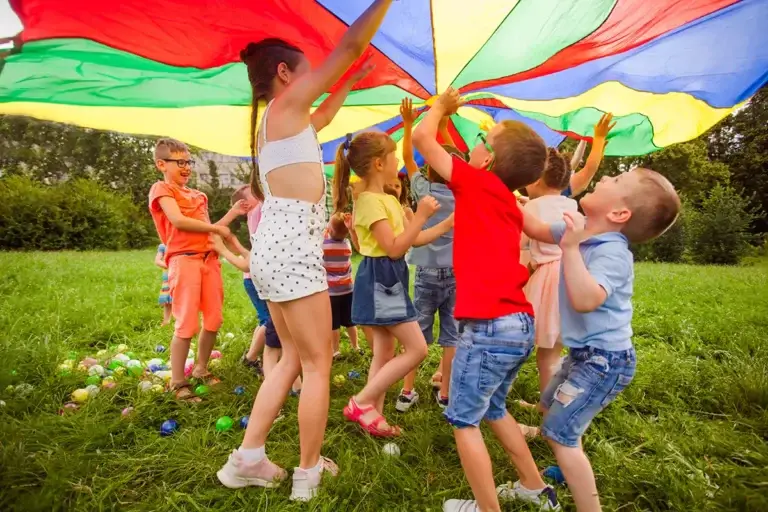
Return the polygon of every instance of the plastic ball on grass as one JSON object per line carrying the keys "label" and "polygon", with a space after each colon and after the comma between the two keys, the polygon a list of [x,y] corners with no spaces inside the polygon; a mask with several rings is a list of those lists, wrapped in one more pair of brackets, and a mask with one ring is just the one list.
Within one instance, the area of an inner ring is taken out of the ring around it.
{"label": "plastic ball on grass", "polygon": [[164,386],[157,384],[153,384],[151,390],[154,393],[162,393],[164,388],[162,387]]}
{"label": "plastic ball on grass", "polygon": [[218,350],[213,350],[210,355],[210,358],[213,359],[219,359],[222,357],[222,353]]}
{"label": "plastic ball on grass", "polygon": [[90,397],[93,397],[97,395],[100,391],[100,390],[99,386],[93,385],[87,385],[85,389],[88,393]]}
{"label": "plastic ball on grass", "polygon": [[63,365],[63,364],[58,366],[58,374],[61,376],[68,376],[72,374],[72,368],[71,366]]}
{"label": "plastic ball on grass", "polygon": [[249,421],[249,416],[247,415],[245,416],[244,416],[239,420],[239,424],[240,428],[245,429],[247,428]]}
{"label": "plastic ball on grass", "polygon": [[60,409],[58,413],[62,416],[67,413],[76,411],[79,407],[79,404],[72,402],[68,402]]}
{"label": "plastic ball on grass", "polygon": [[166,351],[166,347],[160,344],[157,344],[155,348],[155,352],[160,353],[162,353]]}
{"label": "plastic ball on grass", "polygon": [[360,378],[360,374],[358,371],[354,370],[348,372],[348,378],[352,380],[358,379]]}
{"label": "plastic ball on grass", "polygon": [[71,397],[74,402],[80,403],[84,403],[89,399],[90,395],[87,389],[81,388],[77,389],[71,393]]}
{"label": "plastic ball on grass", "polygon": [[230,332],[227,332],[225,336],[226,339],[233,339],[235,337],[234,333]]}
{"label": "plastic ball on grass", "polygon": [[210,389],[207,385],[201,384],[197,386],[196,386],[194,390],[195,394],[199,396],[203,396],[207,395],[210,391]]}
{"label": "plastic ball on grass", "polygon": [[14,390],[14,391],[18,396],[23,397],[31,393],[34,389],[32,385],[26,383],[22,383],[22,384],[17,385]]}
{"label": "plastic ball on grass", "polygon": [[117,352],[119,353],[123,353],[127,351],[128,350],[128,346],[125,344],[119,344],[116,349]]}
{"label": "plastic ball on grass", "polygon": [[221,365],[221,359],[211,359],[209,362],[209,368],[214,369],[219,368]]}
{"label": "plastic ball on grass", "polygon": [[179,427],[178,423],[174,419],[170,419],[163,422],[160,428],[160,432],[161,436],[169,436],[178,431]]}
{"label": "plastic ball on grass", "polygon": [[111,389],[115,387],[116,383],[113,377],[106,377],[102,382],[101,384],[103,389]]}
{"label": "plastic ball on grass", "polygon": [[396,457],[400,455],[400,450],[397,444],[393,443],[388,443],[383,446],[382,451],[385,455],[392,456]]}
{"label": "plastic ball on grass", "polygon": [[88,371],[89,375],[96,375],[100,376],[104,375],[105,371],[104,367],[100,365],[96,364],[96,365],[91,366]]}
{"label": "plastic ball on grass", "polygon": [[234,422],[232,418],[228,416],[222,416],[217,420],[215,425],[215,429],[220,432],[227,431],[233,428]]}
{"label": "plastic ball on grass", "polygon": [[138,387],[140,391],[145,393],[151,391],[153,385],[151,382],[147,381],[141,381],[138,386]]}
{"label": "plastic ball on grass", "polygon": [[90,375],[85,381],[86,385],[96,385],[100,384],[101,380],[101,378],[97,375]]}
{"label": "plastic ball on grass", "polygon": [[119,361],[123,363],[127,362],[128,361],[132,359],[127,355],[125,354],[117,354],[111,359],[114,361]]}
{"label": "plastic ball on grass", "polygon": [[138,377],[142,375],[144,371],[142,367],[140,366],[135,366],[128,368],[128,372],[131,376]]}
{"label": "plastic ball on grass", "polygon": [[0,401],[0,407],[5,407],[7,405],[5,401],[1,400]]}
{"label": "plastic ball on grass", "polygon": [[111,360],[107,366],[107,369],[113,371],[117,369],[118,368],[123,366],[123,362],[118,360]]}
{"label": "plastic ball on grass", "polygon": [[87,368],[93,367],[91,366],[98,364],[98,360],[94,358],[88,357],[84,359],[79,363]]}
{"label": "plastic ball on grass", "polygon": [[154,365],[158,366],[162,365],[164,361],[160,358],[153,358],[146,362],[147,367],[148,366]]}
{"label": "plastic ball on grass", "polygon": [[346,382],[346,378],[344,375],[338,374],[333,377],[333,383],[337,386],[341,386],[345,384]]}
{"label": "plastic ball on grass", "polygon": [[114,375],[117,376],[121,376],[125,374],[127,370],[126,369],[125,367],[119,367],[114,369]]}
{"label": "plastic ball on grass", "polygon": [[132,359],[136,359],[136,355],[134,352],[130,351],[128,352],[126,352],[125,355],[127,356],[129,360]]}
{"label": "plastic ball on grass", "polygon": [[244,386],[238,386],[234,388],[234,393],[237,395],[241,395],[245,394],[246,390]]}
{"label": "plastic ball on grass", "polygon": [[133,407],[125,407],[121,412],[121,416],[126,417],[133,413],[134,409]]}
{"label": "plastic ball on grass", "polygon": [[103,358],[107,356],[107,350],[101,349],[103,350],[99,350],[96,354],[96,358],[100,358],[99,359]]}

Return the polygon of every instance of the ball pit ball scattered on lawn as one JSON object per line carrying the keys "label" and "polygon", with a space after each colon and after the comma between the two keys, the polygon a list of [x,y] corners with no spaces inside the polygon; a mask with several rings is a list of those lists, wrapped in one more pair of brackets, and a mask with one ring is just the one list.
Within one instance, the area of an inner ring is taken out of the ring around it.
{"label": "ball pit ball scattered on lawn", "polygon": [[71,393],[71,397],[74,402],[83,403],[87,401],[90,395],[87,389],[81,388],[77,389]]}
{"label": "ball pit ball scattered on lawn", "polygon": [[102,358],[106,357],[107,353],[107,351],[103,349],[97,352],[96,355],[97,358]]}
{"label": "ball pit ball scattered on lawn", "polygon": [[234,388],[234,393],[237,395],[241,395],[245,394],[246,390],[244,386],[238,386]]}
{"label": "ball pit ball scattered on lawn", "polygon": [[101,384],[103,389],[111,389],[115,387],[116,383],[113,377],[106,377],[102,382]]}
{"label": "ball pit ball scattered on lawn", "polygon": [[138,387],[140,391],[145,393],[151,391],[152,389],[153,384],[151,382],[147,381],[141,381],[138,386]]}
{"label": "ball pit ball scattered on lawn", "polygon": [[63,376],[67,376],[72,374],[72,368],[73,367],[62,364],[63,365],[59,365],[58,369],[59,371],[59,375]]}
{"label": "ball pit ball scattered on lawn", "polygon": [[160,428],[160,432],[161,436],[169,436],[178,431],[179,427],[178,423],[174,419],[170,419],[163,422]]}
{"label": "ball pit ball scattered on lawn", "polygon": [[221,366],[221,359],[211,359],[209,362],[209,367],[215,369]]}
{"label": "ball pit ball scattered on lawn", "polygon": [[235,337],[234,333],[230,332],[227,332],[225,336],[226,339],[233,339]]}
{"label": "ball pit ball scattered on lawn", "polygon": [[162,393],[164,388],[161,385],[157,384],[153,384],[151,390],[154,393]]}
{"label": "ball pit ball scattered on lawn", "polygon": [[160,365],[152,364],[153,365],[148,365],[148,368],[150,372],[155,373],[159,371],[161,367]]}
{"label": "ball pit ball scattered on lawn", "polygon": [[333,377],[333,383],[338,386],[343,386],[346,382],[346,378],[343,374],[338,374]]}
{"label": "ball pit ball scattered on lawn", "polygon": [[132,359],[125,354],[119,353],[121,354],[116,354],[112,359],[115,361],[119,361],[124,363]]}
{"label": "ball pit ball scattered on lawn", "polygon": [[232,418],[228,416],[222,416],[217,420],[215,425],[215,429],[220,432],[227,431],[233,428],[234,422]]}
{"label": "ball pit ball scattered on lawn", "polygon": [[133,407],[125,407],[121,412],[121,416],[126,417],[133,413],[134,409]]}
{"label": "ball pit ball scattered on lawn", "polygon": [[159,353],[163,353],[166,351],[166,347],[160,344],[157,344],[155,348],[155,352]]}
{"label": "ball pit ball scattered on lawn", "polygon": [[213,359],[219,359],[222,357],[222,353],[218,350],[213,350],[210,355],[210,358]]}
{"label": "ball pit ball scattered on lawn", "polygon": [[126,372],[127,371],[125,367],[119,367],[114,369],[114,375],[119,376],[124,375]]}
{"label": "ball pit ball scattered on lawn", "polygon": [[239,421],[240,428],[245,429],[247,428],[249,421],[249,416],[247,415],[245,416],[243,416]]}
{"label": "ball pit ball scattered on lawn", "polygon": [[96,385],[100,384],[101,379],[100,376],[96,375],[90,375],[85,381],[86,385]]}
{"label": "ball pit ball scattered on lawn", "polygon": [[131,359],[126,362],[125,366],[129,368],[135,367],[139,367],[141,366],[141,362],[139,360],[135,359]]}
{"label": "ball pit ball scattered on lawn", "polygon": [[153,358],[146,362],[146,365],[149,366],[153,365],[160,366],[164,363],[163,359],[159,358]]}
{"label": "ball pit ball scattered on lawn", "polygon": [[88,371],[91,376],[97,375],[100,376],[104,375],[105,371],[104,367],[100,365],[96,364],[96,365],[91,366]]}
{"label": "ball pit ball scattered on lawn", "polygon": [[60,409],[58,413],[62,416],[67,413],[76,411],[79,407],[80,406],[76,403],[72,402],[68,402]]}
{"label": "ball pit ball scattered on lawn", "polygon": [[1,400],[0,401],[0,407],[5,407],[7,405],[5,401]]}
{"label": "ball pit ball scattered on lawn", "polygon": [[135,366],[128,368],[128,370],[127,370],[129,374],[135,377],[140,377],[143,373],[143,368],[140,366]]}
{"label": "ball pit ball scattered on lawn", "polygon": [[360,378],[360,374],[358,371],[354,370],[353,370],[348,373],[348,378],[352,380],[358,379]]}
{"label": "ball pit ball scattered on lawn", "polygon": [[194,390],[195,394],[199,396],[203,396],[207,395],[210,391],[210,388],[206,385],[202,384],[197,386]]}
{"label": "ball pit ball scattered on lawn", "polygon": [[393,443],[388,443],[383,446],[382,451],[385,455],[396,457],[400,455],[400,450],[397,444]]}
{"label": "ball pit ball scattered on lawn", "polygon": [[127,351],[128,350],[128,346],[125,344],[119,344],[116,349],[117,352],[119,353],[123,353]]}
{"label": "ball pit ball scattered on lawn", "polygon": [[157,371],[154,375],[165,382],[169,381],[171,377],[171,372],[166,370]]}
{"label": "ball pit ball scattered on lawn", "polygon": [[90,397],[93,397],[97,395],[100,391],[100,390],[99,386],[93,385],[87,385],[85,389],[88,393]]}
{"label": "ball pit ball scattered on lawn", "polygon": [[31,393],[34,389],[32,385],[24,383],[17,385],[14,390],[15,393],[21,397],[23,397]]}
{"label": "ball pit ball scattered on lawn", "polygon": [[80,364],[84,367],[89,368],[94,365],[98,364],[98,360],[94,358],[88,357],[82,360]]}

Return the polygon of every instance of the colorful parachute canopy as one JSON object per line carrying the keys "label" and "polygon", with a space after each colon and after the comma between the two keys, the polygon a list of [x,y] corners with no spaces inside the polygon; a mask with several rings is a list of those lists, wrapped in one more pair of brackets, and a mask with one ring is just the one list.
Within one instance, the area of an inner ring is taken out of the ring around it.
{"label": "colorful parachute canopy", "polygon": [[[368,52],[377,68],[355,88],[332,124],[320,133],[326,162],[333,162],[335,149],[345,134],[373,127],[388,132],[398,141],[402,136],[398,105],[403,97],[412,97],[415,109],[427,109],[431,98],[450,85],[460,89],[470,102],[453,117],[450,129],[463,147],[471,143],[484,122],[523,118],[553,146],[566,136],[589,137],[602,112],[613,112],[617,123],[607,145],[607,155],[643,154],[699,135],[747,99],[768,80],[768,0],[405,0],[394,3]],[[208,150],[233,155],[249,155],[249,84],[237,54],[248,42],[275,35],[301,47],[313,63],[318,64],[370,2],[345,0],[198,1],[10,0],[24,26],[21,51],[8,57],[0,74],[0,113],[25,115],[89,127],[141,134],[172,136]]]}

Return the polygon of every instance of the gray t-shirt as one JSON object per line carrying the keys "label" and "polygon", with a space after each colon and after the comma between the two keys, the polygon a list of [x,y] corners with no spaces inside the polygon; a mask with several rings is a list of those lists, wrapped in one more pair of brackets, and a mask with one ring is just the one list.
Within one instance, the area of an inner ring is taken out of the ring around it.
{"label": "gray t-shirt", "polygon": [[[413,197],[417,201],[426,196],[431,195],[439,202],[440,208],[425,224],[424,229],[431,227],[446,219],[455,209],[455,201],[453,193],[445,184],[431,183],[420,171],[411,176],[411,189]],[[431,268],[453,268],[453,230],[450,230],[432,243],[421,247],[414,247],[410,252],[407,258],[407,262],[412,265]]]}

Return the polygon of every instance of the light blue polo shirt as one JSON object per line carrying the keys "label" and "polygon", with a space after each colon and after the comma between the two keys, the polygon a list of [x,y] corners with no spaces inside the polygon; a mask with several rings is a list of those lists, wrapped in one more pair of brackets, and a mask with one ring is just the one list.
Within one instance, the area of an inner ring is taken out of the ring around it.
{"label": "light blue polo shirt", "polygon": [[[631,325],[633,310],[631,301],[634,281],[633,258],[627,238],[620,232],[609,232],[592,237],[582,242],[579,248],[589,273],[606,292],[607,297],[604,303],[590,313],[579,313],[572,306],[567,293],[562,264],[559,288],[559,308],[561,317],[562,339],[565,346],[572,348],[592,347],[609,351],[620,351],[632,348],[632,330]],[[551,233],[558,244],[565,232],[565,222],[551,223]]]}
{"label": "light blue polo shirt", "polygon": [[[453,193],[445,184],[431,182],[420,172],[416,172],[411,179],[411,191],[414,198],[418,201],[428,195],[433,196],[441,206],[437,211],[424,225],[424,229],[430,228],[446,219],[455,209],[455,201]],[[453,229],[452,229],[428,245],[413,248],[409,253],[406,259],[409,264],[429,268],[453,268]]]}

